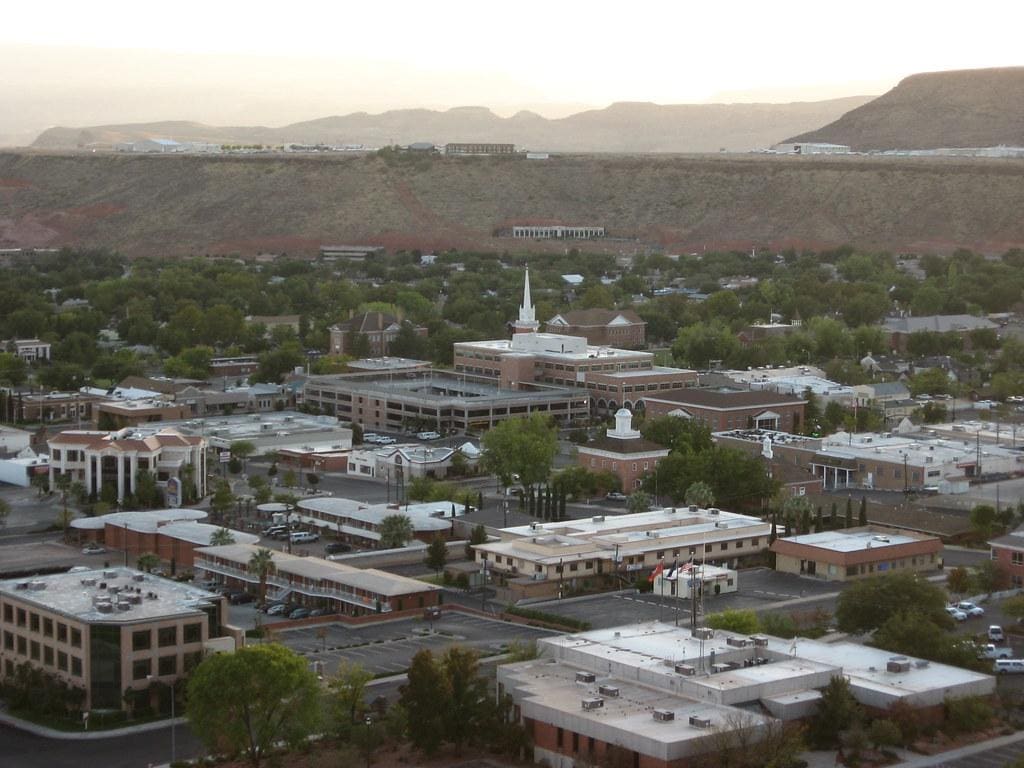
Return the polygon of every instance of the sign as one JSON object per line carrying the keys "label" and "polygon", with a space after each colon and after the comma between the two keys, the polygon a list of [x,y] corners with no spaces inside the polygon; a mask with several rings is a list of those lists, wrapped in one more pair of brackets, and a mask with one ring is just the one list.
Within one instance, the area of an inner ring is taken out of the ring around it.
{"label": "sign", "polygon": [[169,507],[176,508],[181,505],[182,497],[181,490],[182,486],[181,481],[178,477],[172,477],[168,479],[166,486],[166,502]]}
{"label": "sign", "polygon": [[229,463],[230,459],[231,459],[231,455],[230,451],[220,451],[219,455],[219,459],[220,463]]}

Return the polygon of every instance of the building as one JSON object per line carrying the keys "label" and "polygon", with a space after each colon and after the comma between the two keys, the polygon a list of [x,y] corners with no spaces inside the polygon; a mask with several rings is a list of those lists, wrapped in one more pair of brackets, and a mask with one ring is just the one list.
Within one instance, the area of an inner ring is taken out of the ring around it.
{"label": "building", "polygon": [[628,491],[641,487],[642,478],[654,471],[660,461],[669,455],[669,449],[643,438],[639,431],[632,429],[632,414],[624,408],[615,413],[616,427],[607,429],[605,437],[577,446],[577,460],[579,465],[594,472],[609,471],[619,478],[622,488]]}
{"label": "building", "polygon": [[352,430],[331,416],[314,415],[292,411],[273,411],[259,413],[235,414],[173,422],[165,425],[186,435],[204,438],[211,448],[228,450],[234,442],[245,441],[253,444],[256,456],[271,452],[287,452],[296,456],[348,451],[352,444]]}
{"label": "building", "polygon": [[857,488],[900,491],[919,491],[926,488],[946,494],[967,493],[971,479],[989,475],[1017,475],[1024,472],[1024,455],[1012,448],[983,443],[978,435],[970,439],[965,432],[958,439],[953,431],[948,439],[930,434],[865,433],[853,434],[841,431],[821,439],[765,430],[733,430],[712,435],[716,443],[762,454],[767,439],[774,461],[809,468],[815,476],[822,479],[826,489]]}
{"label": "building", "polygon": [[671,416],[689,419],[705,425],[713,432],[735,429],[762,429],[792,431],[799,429],[803,423],[805,400],[801,397],[778,394],[774,392],[732,389],[723,387],[714,389],[702,388],[691,388],[675,392],[642,395],[648,418]]}
{"label": "building", "polygon": [[512,696],[514,720],[522,723],[534,746],[534,761],[556,768],[570,768],[582,764],[634,765],[644,768],[688,768],[712,764],[722,747],[757,749],[757,742],[786,722],[805,720],[816,714],[822,693],[834,676],[848,679],[851,694],[872,717],[883,716],[897,703],[914,709],[923,722],[942,723],[946,699],[991,695],[996,690],[994,677],[848,642],[826,643],[802,638],[792,640],[760,635],[750,637],[701,627],[693,631],[654,621],[548,638],[538,640],[539,658],[497,667],[498,692]]}
{"label": "building", "polygon": [[384,253],[385,249],[381,246],[365,245],[342,244],[340,245],[320,245],[320,257],[326,259],[337,259],[339,258],[352,261],[364,261],[366,257]]}
{"label": "building", "polygon": [[1012,588],[1019,589],[1024,587],[1024,528],[1019,528],[1007,534],[989,541],[992,560],[1004,571],[1009,575]]}
{"label": "building", "polygon": [[37,476],[48,476],[49,470],[49,458],[44,455],[38,455],[30,448],[26,447],[20,451],[5,458],[0,458],[0,484],[8,484],[26,488],[31,486],[33,478]]}
{"label": "building", "polygon": [[773,151],[777,153],[786,154],[814,155],[825,154],[851,154],[851,146],[845,145],[821,142],[785,142],[774,146]]}
{"label": "building", "polygon": [[32,436],[30,432],[3,424],[0,424],[0,457],[17,454],[30,447]]}
{"label": "building", "polygon": [[449,447],[409,444],[407,445],[375,446],[365,446],[361,449],[354,449],[347,457],[347,472],[353,475],[393,482],[400,476],[406,481],[418,477],[445,478],[459,449]]}
{"label": "building", "polygon": [[474,143],[447,143],[444,148],[444,154],[453,156],[458,155],[511,155],[515,153],[515,145],[510,143],[484,143],[476,142]]}
{"label": "building", "polygon": [[308,376],[302,391],[303,402],[341,420],[359,423],[365,428],[400,432],[410,428],[431,429],[443,433],[487,430],[502,420],[538,413],[547,414],[563,425],[589,417],[589,397],[586,390],[532,383],[514,388],[501,385],[491,378],[435,370],[398,372]]}
{"label": "building", "polygon": [[105,485],[116,488],[116,501],[121,504],[128,493],[135,493],[139,471],[154,473],[158,485],[165,487],[172,478],[182,483],[192,483],[197,497],[205,496],[207,471],[205,451],[208,443],[203,437],[189,436],[170,428],[139,427],[112,431],[65,430],[47,440],[50,458],[49,474],[51,491],[56,488],[56,477],[63,475],[83,484],[85,493],[100,496]]}
{"label": "building", "polygon": [[614,413],[621,407],[631,410],[642,409],[644,395],[649,392],[664,392],[694,385],[698,382],[696,371],[655,366],[653,353],[590,345],[585,337],[539,332],[530,292],[528,269],[524,281],[524,293],[517,320],[512,322],[512,339],[503,339],[455,343],[453,353],[455,371],[494,379],[502,388],[517,389],[540,383],[558,386],[586,388],[590,396],[590,409],[599,413]]}
{"label": "building", "polygon": [[598,346],[612,346],[626,348],[642,348],[645,344],[646,323],[632,310],[609,310],[599,309],[574,310],[557,315],[546,322],[546,331],[552,333],[584,337],[589,345]]}
{"label": "building", "polygon": [[604,227],[583,225],[512,225],[511,230],[511,237],[518,239],[597,239],[605,237],[606,231]]}
{"label": "building", "polygon": [[[388,354],[391,344],[397,337],[402,327],[402,321],[387,313],[381,312],[369,312],[356,315],[344,322],[330,328],[329,354],[334,355],[366,356],[366,350],[360,351],[358,347],[357,338],[361,336],[366,339],[369,356],[380,357]],[[426,327],[412,325],[415,335],[426,338],[428,331]]]}
{"label": "building", "polygon": [[744,346],[749,346],[773,338],[784,337],[803,328],[798,319],[792,323],[784,323],[772,320],[772,322],[755,323],[748,326],[736,335]]}
{"label": "building", "polygon": [[263,325],[268,333],[279,327],[288,328],[297,334],[300,329],[300,315],[296,314],[290,315],[270,315],[248,316],[244,319],[247,323],[254,324]]}
{"label": "building", "polygon": [[[672,561],[672,564],[666,563],[663,571],[655,576],[652,587],[652,594],[669,598],[674,601],[700,600],[705,596],[710,596],[738,592],[738,574],[736,570],[698,563]],[[674,609],[680,607],[673,604]]]}
{"label": "building", "polygon": [[[109,549],[124,551],[126,558],[134,559],[144,553],[153,553],[170,566],[172,576],[179,570],[191,569],[194,564],[194,549],[210,546],[211,538],[221,527],[205,523],[208,514],[202,510],[173,508],[171,509],[115,512],[95,517],[81,517],[73,520],[70,527],[79,542],[95,542]],[[238,544],[257,544],[260,536],[233,530],[231,534]]]}
{"label": "building", "polygon": [[18,421],[27,422],[46,422],[51,423],[76,421],[79,425],[83,422],[90,423],[94,417],[94,409],[97,403],[104,401],[105,397],[94,394],[79,392],[60,392],[55,391],[44,394],[28,394],[18,395],[14,398]]}
{"label": "building", "polygon": [[243,355],[245,356],[223,357],[211,358],[209,365],[210,378],[214,380],[219,379],[233,379],[246,378],[259,368],[258,358],[254,355]]}
{"label": "building", "polygon": [[776,571],[816,577],[828,581],[849,581],[891,572],[923,572],[937,570],[942,562],[942,543],[939,537],[877,526],[868,526],[820,532],[777,539],[770,548],[776,554]]}
{"label": "building", "polygon": [[406,358],[387,356],[367,358],[347,362],[348,369],[353,372],[391,372],[413,370],[427,370],[431,368],[431,362]]}
{"label": "building", "polygon": [[225,597],[182,583],[127,568],[105,569],[0,581],[0,674],[10,678],[24,662],[48,673],[85,692],[83,710],[125,708],[125,690],[146,691],[155,680],[172,686],[200,661],[214,639],[226,636],[227,608]]}
{"label": "building", "polygon": [[584,581],[613,583],[618,580],[633,581],[637,575],[651,570],[660,562],[684,561],[693,558],[714,565],[734,566],[746,558],[766,552],[771,526],[758,518],[714,509],[690,507],[666,508],[640,513],[549,523],[538,523],[501,529],[500,540],[474,546],[474,557],[479,566],[492,572],[500,585],[508,587],[514,599],[555,594],[566,585],[572,588],[581,586]]}
{"label": "building", "polygon": [[960,336],[964,341],[965,349],[970,349],[969,337],[972,330],[997,330],[999,326],[987,318],[961,314],[955,315],[910,316],[885,319],[882,329],[888,336],[889,349],[900,352],[906,352],[909,339],[912,334],[920,332],[928,332],[941,334],[954,333]]}
{"label": "building", "polygon": [[51,344],[37,339],[15,339],[6,342],[7,349],[18,357],[28,362],[43,361],[49,361],[51,358]]}
{"label": "building", "polygon": [[[415,539],[427,543],[439,535],[445,538],[450,538],[455,519],[466,514],[465,506],[449,501],[414,503],[387,503],[369,504],[355,500],[333,497],[308,498],[298,502],[290,520],[333,534],[335,538],[364,549],[379,549],[381,545],[380,526],[384,518],[395,515],[403,515],[409,518]],[[393,479],[397,489],[398,483]]]}
{"label": "building", "polygon": [[94,412],[97,426],[110,430],[115,430],[158,422],[185,419],[191,415],[191,409],[186,405],[157,398],[151,399],[116,400],[100,401],[95,405]]}
{"label": "building", "polygon": [[[372,568],[362,569],[316,557],[301,557],[274,550],[272,554],[274,569],[267,578],[267,599],[272,600],[284,599],[310,607],[323,608],[331,612],[352,616],[393,613],[408,610],[417,610],[441,604],[442,589],[432,584]],[[258,547],[246,543],[196,549],[196,570],[206,578],[213,579],[234,589],[240,589],[255,595],[259,592],[259,576],[249,571],[249,562]]]}

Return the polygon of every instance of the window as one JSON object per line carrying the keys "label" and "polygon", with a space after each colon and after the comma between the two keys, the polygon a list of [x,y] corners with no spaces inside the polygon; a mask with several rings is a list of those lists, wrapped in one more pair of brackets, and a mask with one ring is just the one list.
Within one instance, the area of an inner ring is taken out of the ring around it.
{"label": "window", "polygon": [[564,728],[558,727],[556,734],[556,745],[559,749],[563,746],[564,738]]}
{"label": "window", "polygon": [[751,547],[755,547],[759,546],[759,538],[755,538],[751,539]]}
{"label": "window", "polygon": [[27,622],[27,612],[21,608],[17,608],[17,627],[25,627]]}
{"label": "window", "polygon": [[147,629],[133,632],[132,637],[132,651],[141,651],[151,649],[151,631]]}
{"label": "window", "polygon": [[52,638],[54,635],[54,623],[52,619],[47,617],[43,619],[43,632],[44,636]]}
{"label": "window", "polygon": [[72,656],[71,661],[71,673],[73,676],[80,677],[82,676],[82,662],[80,658]]}
{"label": "window", "polygon": [[579,753],[579,734],[576,732],[572,732],[572,753]]}
{"label": "window", "polygon": [[57,638],[58,642],[66,643],[68,636],[67,629],[67,625],[58,622],[57,627]]}
{"label": "window", "polygon": [[151,659],[146,658],[144,659],[134,660],[132,668],[132,680],[143,680],[151,675],[152,664]]}
{"label": "window", "polygon": [[720,546],[720,550],[724,551],[728,550],[728,542],[722,542]]}
{"label": "window", "polygon": [[5,623],[13,623],[13,617],[14,615],[13,606],[9,604],[5,604],[3,607],[3,619]]}
{"label": "window", "polygon": [[710,544],[706,544],[704,550],[706,552],[711,552],[712,550],[712,545]]}
{"label": "window", "polygon": [[158,663],[158,674],[161,676],[173,675],[177,673],[177,655],[160,657]]}
{"label": "window", "polygon": [[35,632],[40,632],[40,619],[39,615],[35,613],[31,613],[29,617],[30,631]]}
{"label": "window", "polygon": [[57,669],[63,672],[68,672],[68,657],[66,653],[62,651],[58,651],[57,656]]}
{"label": "window", "polygon": [[578,562],[575,562],[570,564],[570,571],[574,571],[572,572],[578,571]]}
{"label": "window", "polygon": [[50,646],[43,646],[43,661],[44,665],[49,666],[54,666],[54,649]]}
{"label": "window", "polygon": [[34,640],[30,644],[30,659],[38,661],[40,658],[40,643]]}
{"label": "window", "polygon": [[1011,563],[1014,565],[1024,565],[1024,552],[1015,551],[1011,553]]}
{"label": "window", "polygon": [[14,636],[11,632],[5,631],[3,634],[3,646],[5,650],[14,650]]}
{"label": "window", "polygon": [[173,646],[177,643],[177,626],[172,626],[158,629],[158,646],[162,648]]}
{"label": "window", "polygon": [[27,641],[25,637],[21,636],[16,636],[17,653],[22,656],[27,655]]}
{"label": "window", "polygon": [[[71,645],[76,648],[82,648],[82,637],[80,629],[76,628],[71,628]],[[79,664],[81,663],[79,659]]]}
{"label": "window", "polygon": [[184,654],[184,666],[183,671],[187,673],[196,668],[203,659],[203,651],[198,651]]}
{"label": "window", "polygon": [[190,624],[184,625],[183,630],[184,637],[183,640],[184,643],[194,643],[202,641],[202,627],[201,623]]}

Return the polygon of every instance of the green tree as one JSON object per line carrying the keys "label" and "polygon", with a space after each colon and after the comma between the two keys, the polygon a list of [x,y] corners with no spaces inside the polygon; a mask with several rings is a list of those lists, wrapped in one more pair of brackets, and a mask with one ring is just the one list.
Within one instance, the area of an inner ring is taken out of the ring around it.
{"label": "green tree", "polygon": [[858,521],[859,526],[868,526],[867,505],[867,501],[865,496],[861,496]]}
{"label": "green tree", "polygon": [[993,560],[984,560],[975,567],[973,576],[974,588],[978,591],[991,595],[993,592],[1008,588],[1010,581],[1010,576],[998,562]]}
{"label": "green tree", "polygon": [[447,561],[447,549],[445,539],[441,536],[437,534],[428,546],[425,561],[426,565],[438,574],[443,570]]}
{"label": "green tree", "polygon": [[141,571],[150,572],[159,566],[161,562],[159,556],[151,552],[144,552],[137,557],[136,568]]}
{"label": "green tree", "polygon": [[242,469],[245,470],[246,462],[248,458],[255,454],[256,450],[256,446],[253,442],[246,440],[239,440],[231,443],[230,448],[230,452],[232,456],[242,461]]}
{"label": "green tree", "polygon": [[713,506],[715,502],[715,497],[714,492],[710,485],[703,481],[695,481],[686,489],[685,496],[685,503],[688,505],[695,505],[703,509]]}
{"label": "green tree", "polygon": [[848,529],[853,527],[853,517],[852,498],[848,497],[846,501],[845,519],[845,523],[844,527]]}
{"label": "green tree", "polygon": [[259,580],[259,604],[265,604],[266,600],[267,581],[269,577],[275,570],[275,565],[273,559],[273,551],[267,548],[261,547],[251,554],[250,558],[247,565],[248,572],[256,576]]}
{"label": "green tree", "polygon": [[993,506],[985,504],[979,504],[972,508],[970,514],[970,521],[973,528],[979,537],[985,539],[991,536],[994,527],[996,522],[996,511]]}
{"label": "green tree", "polygon": [[244,756],[254,768],[258,768],[280,742],[296,746],[317,730],[321,716],[321,699],[318,681],[304,658],[279,643],[241,647],[234,652],[209,656],[194,670],[188,684],[187,713],[192,729],[212,753]]}
{"label": "green tree", "polygon": [[941,663],[968,668],[983,669],[987,664],[978,664],[973,645],[962,642],[962,638],[950,634],[931,620],[915,610],[908,610],[893,614],[877,629],[872,638],[872,645],[895,653],[911,655]]}
{"label": "green tree", "polygon": [[496,475],[505,486],[511,485],[514,474],[518,476],[521,483],[528,488],[545,481],[549,477],[553,460],[558,450],[557,431],[542,414],[535,413],[525,419],[509,419],[501,422],[485,434],[482,441],[483,452],[480,463],[485,472]]}
{"label": "green tree", "polygon": [[968,593],[972,586],[972,581],[971,576],[965,567],[959,566],[949,570],[947,573],[947,590],[954,595],[964,595]]}
{"label": "green tree", "polygon": [[641,425],[640,430],[645,438],[680,453],[697,453],[710,450],[713,446],[710,430],[702,424],[694,420],[668,416],[665,416],[647,420]]}
{"label": "green tree", "polygon": [[401,514],[393,514],[384,517],[381,521],[379,528],[381,548],[387,549],[404,547],[413,537],[413,527],[409,517]]}
{"label": "green tree", "polygon": [[706,617],[705,624],[709,627],[747,635],[756,634],[759,630],[759,624],[757,614],[752,610],[727,610],[722,612],[711,614]]}
{"label": "green tree", "polygon": [[858,633],[879,628],[892,616],[902,612],[915,611],[942,628],[950,625],[950,618],[945,611],[946,597],[944,590],[914,574],[900,573],[892,573],[856,581],[848,586],[838,597],[836,617],[840,631]]}
{"label": "green tree", "polygon": [[473,552],[473,547],[487,542],[488,536],[484,524],[478,524],[472,529],[469,540],[466,546],[466,558],[472,560],[474,556]]}
{"label": "green tree", "polygon": [[220,527],[210,535],[209,544],[211,546],[221,546],[233,544],[236,542],[236,538],[228,528]]}
{"label": "green tree", "polygon": [[401,703],[408,715],[408,734],[411,744],[429,756],[437,752],[444,736],[444,726],[445,710],[451,697],[449,682],[429,650],[425,649],[415,653],[407,674],[407,683],[400,688]]}
{"label": "green tree", "polygon": [[633,513],[647,512],[651,506],[651,497],[644,491],[638,490],[630,494],[626,504],[628,512]]}
{"label": "green tree", "polygon": [[819,749],[835,748],[840,742],[840,734],[863,723],[863,711],[852,695],[847,678],[835,675],[823,691],[818,710],[810,725],[809,734],[812,745]]}
{"label": "green tree", "polygon": [[373,674],[357,663],[342,660],[335,674],[328,683],[334,720],[339,736],[347,739],[352,733],[353,727],[360,723],[366,710],[365,696],[368,683],[373,680]]}
{"label": "green tree", "polygon": [[221,520],[226,513],[231,510],[235,503],[235,497],[228,482],[223,479],[219,479],[216,485],[214,493],[210,501],[210,508],[215,520]]}
{"label": "green tree", "polygon": [[458,646],[450,646],[441,657],[441,665],[447,684],[448,699],[443,715],[445,737],[454,747],[456,756],[460,756],[463,747],[477,731],[484,704],[488,701],[487,683],[478,673],[478,655],[476,651]]}

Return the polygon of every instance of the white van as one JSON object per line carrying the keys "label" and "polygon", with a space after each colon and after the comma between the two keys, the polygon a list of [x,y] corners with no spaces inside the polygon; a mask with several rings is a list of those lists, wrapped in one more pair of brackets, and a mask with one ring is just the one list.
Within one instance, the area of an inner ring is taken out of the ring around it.
{"label": "white van", "polygon": [[416,434],[416,437],[421,440],[432,440],[440,438],[441,436],[438,432],[434,431],[424,431]]}
{"label": "white van", "polygon": [[319,536],[317,533],[311,532],[300,531],[291,533],[290,539],[292,544],[308,543],[312,543],[319,540]]}
{"label": "white van", "polygon": [[994,672],[998,674],[1013,674],[1024,673],[1024,659],[997,659],[994,664]]}

